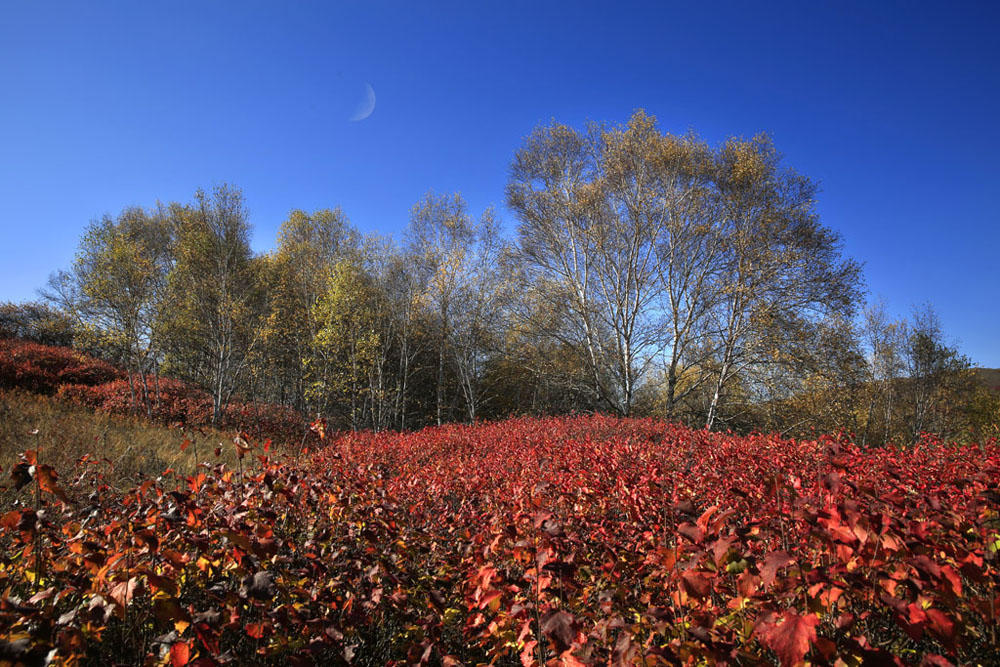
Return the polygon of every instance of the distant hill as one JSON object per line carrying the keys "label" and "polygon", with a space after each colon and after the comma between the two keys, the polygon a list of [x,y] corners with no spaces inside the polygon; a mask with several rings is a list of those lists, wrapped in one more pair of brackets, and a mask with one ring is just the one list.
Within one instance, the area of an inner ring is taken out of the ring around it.
{"label": "distant hill", "polygon": [[978,381],[982,384],[995,390],[1000,391],[1000,369],[992,369],[978,368],[974,370]]}

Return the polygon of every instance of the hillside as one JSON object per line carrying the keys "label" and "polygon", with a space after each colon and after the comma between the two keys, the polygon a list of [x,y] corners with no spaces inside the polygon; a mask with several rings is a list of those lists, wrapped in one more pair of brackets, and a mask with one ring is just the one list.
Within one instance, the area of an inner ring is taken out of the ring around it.
{"label": "hillside", "polygon": [[975,368],[974,371],[977,380],[983,385],[995,390],[1000,391],[1000,369]]}
{"label": "hillside", "polygon": [[206,392],[176,379],[155,377],[133,378],[132,387],[125,370],[67,347],[47,345],[10,338],[0,338],[0,389],[23,391],[38,395],[54,397],[66,405],[78,406],[109,415],[143,417],[154,423],[192,427],[216,427],[228,431],[246,431],[258,439],[272,439],[278,442],[299,445],[314,438],[303,415],[288,407],[239,399],[231,401],[225,408],[218,424],[212,424],[212,399]]}
{"label": "hillside", "polygon": [[[184,430],[172,428],[138,417],[112,415],[81,406],[74,406],[53,398],[20,391],[0,390],[0,471],[10,471],[17,461],[17,455],[27,449],[40,452],[41,460],[66,475],[79,471],[78,461],[87,456],[102,466],[112,484],[126,488],[139,480],[153,478],[171,468],[189,474],[195,471],[195,452],[201,461],[221,461],[233,465],[236,461],[232,433],[204,427]],[[219,457],[215,456],[215,447],[220,447]],[[0,491],[0,500],[7,498]]]}

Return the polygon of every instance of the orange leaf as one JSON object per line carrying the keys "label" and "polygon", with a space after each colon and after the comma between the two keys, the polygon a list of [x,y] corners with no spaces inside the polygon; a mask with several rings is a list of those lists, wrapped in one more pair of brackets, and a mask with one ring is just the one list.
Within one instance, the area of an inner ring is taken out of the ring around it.
{"label": "orange leaf", "polygon": [[69,499],[64,490],[58,485],[57,481],[58,477],[55,469],[48,465],[39,465],[36,470],[37,478],[41,489],[55,495],[62,501],[68,503]]}
{"label": "orange leaf", "polygon": [[7,529],[14,529],[20,521],[21,517],[21,512],[16,510],[6,513],[0,520],[0,526]]}
{"label": "orange leaf", "polygon": [[170,649],[171,662],[173,667],[182,667],[188,663],[190,659],[190,648],[187,642],[177,642],[172,645]]}

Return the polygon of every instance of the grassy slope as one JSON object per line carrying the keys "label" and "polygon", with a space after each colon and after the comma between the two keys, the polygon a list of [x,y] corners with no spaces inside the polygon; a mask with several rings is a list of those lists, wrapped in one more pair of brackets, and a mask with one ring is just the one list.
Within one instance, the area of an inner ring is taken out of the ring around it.
{"label": "grassy slope", "polygon": [[1000,388],[1000,369],[976,368],[978,369],[974,369],[977,379],[982,384],[990,388]]}
{"label": "grassy slope", "polygon": [[114,416],[84,408],[69,405],[55,399],[14,390],[2,390],[0,394],[0,465],[4,472],[0,474],[6,483],[7,473],[24,450],[41,448],[41,462],[52,464],[63,476],[71,474],[79,458],[86,454],[111,461],[115,471],[111,478],[124,484],[158,475],[170,467],[180,471],[193,470],[195,446],[181,452],[181,444],[187,437],[195,442],[199,461],[216,460],[213,449],[223,443],[221,461],[235,463],[232,435],[213,429],[201,428],[185,432],[149,422],[138,418]]}

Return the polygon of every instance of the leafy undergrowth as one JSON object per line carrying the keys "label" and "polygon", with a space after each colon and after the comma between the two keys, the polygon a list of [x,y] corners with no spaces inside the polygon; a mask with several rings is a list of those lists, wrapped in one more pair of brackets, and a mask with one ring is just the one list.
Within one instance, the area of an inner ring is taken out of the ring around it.
{"label": "leafy undergrowth", "polygon": [[237,468],[204,463],[194,476],[168,473],[121,493],[106,487],[107,465],[86,461],[59,474],[29,451],[10,473],[20,502],[0,517],[0,660],[60,664],[566,664],[990,664],[997,647],[1000,446],[995,441],[972,448],[927,441],[914,449],[859,449],[843,440],[798,441],[697,432],[656,421],[588,417],[567,419],[521,419],[474,427],[451,426],[407,434],[355,434],[336,437],[316,454],[276,457],[239,437]]}
{"label": "leafy undergrowth", "polygon": [[[143,416],[165,424],[183,424],[190,427],[212,427],[213,401],[208,393],[176,379],[133,376],[131,384],[127,373],[119,368],[70,348],[45,345],[21,340],[0,338],[0,390],[15,390],[55,397],[65,403],[116,416]],[[289,407],[249,401],[233,401],[226,406],[215,426],[221,429],[250,432],[259,438],[270,438],[278,442],[301,444],[309,434],[304,416]]]}
{"label": "leafy undergrowth", "polygon": [[61,385],[93,386],[123,378],[125,374],[114,366],[93,358],[67,347],[52,346],[14,339],[0,338],[0,389],[18,389],[46,395],[54,394]]}

